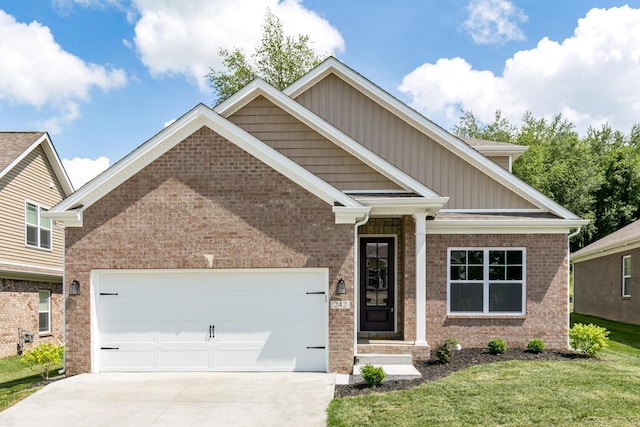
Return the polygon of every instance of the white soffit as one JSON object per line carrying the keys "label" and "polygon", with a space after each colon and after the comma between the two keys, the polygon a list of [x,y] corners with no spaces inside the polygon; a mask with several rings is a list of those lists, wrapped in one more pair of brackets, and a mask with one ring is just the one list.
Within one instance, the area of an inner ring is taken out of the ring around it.
{"label": "white soffit", "polygon": [[400,117],[415,128],[431,137],[438,143],[474,166],[495,180],[533,204],[543,208],[565,219],[580,219],[576,215],[522,181],[447,131],[380,88],[364,77],[333,57],[330,57],[282,91],[291,98],[295,98],[329,74],[334,74],[366,95],[382,106]]}

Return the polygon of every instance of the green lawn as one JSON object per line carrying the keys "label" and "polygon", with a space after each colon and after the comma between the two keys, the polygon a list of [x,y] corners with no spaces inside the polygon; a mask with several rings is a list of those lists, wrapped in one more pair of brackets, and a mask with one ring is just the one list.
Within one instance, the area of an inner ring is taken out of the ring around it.
{"label": "green lawn", "polygon": [[611,331],[610,344],[599,361],[587,360],[559,362],[539,361],[510,361],[476,366],[411,390],[332,400],[328,410],[328,426],[431,426],[487,426],[502,425],[623,426],[640,425],[640,327],[573,313],[572,322],[599,324]]}
{"label": "green lawn", "polygon": [[[29,387],[33,384],[42,381],[42,377],[26,365],[20,362],[20,356],[13,356],[0,359],[0,411],[1,411],[13,405],[41,388],[42,387]],[[63,366],[59,366],[50,372],[51,377],[57,375],[57,371]]]}

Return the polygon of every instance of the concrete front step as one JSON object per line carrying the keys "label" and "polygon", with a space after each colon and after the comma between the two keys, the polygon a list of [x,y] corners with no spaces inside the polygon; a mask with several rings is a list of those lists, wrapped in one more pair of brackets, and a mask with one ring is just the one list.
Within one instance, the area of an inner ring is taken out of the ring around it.
{"label": "concrete front step", "polygon": [[[421,378],[420,372],[411,364],[387,364],[385,365],[374,365],[377,366],[381,366],[386,374],[384,381],[397,380],[409,380]],[[365,365],[357,364],[353,366],[353,374],[349,378],[349,384],[354,384],[364,382],[364,381],[360,372],[360,367]]]}
{"label": "concrete front step", "polygon": [[356,364],[361,365],[371,364],[374,365],[413,365],[413,356],[410,354],[380,354],[372,353],[370,354],[358,354],[356,357]]}
{"label": "concrete front step", "polygon": [[359,339],[357,345],[357,353],[359,357],[365,354],[389,354],[393,355],[402,354],[411,354],[414,361],[422,361],[429,360],[430,356],[430,348],[428,345],[424,346],[417,346],[411,341],[378,340],[371,340]]}

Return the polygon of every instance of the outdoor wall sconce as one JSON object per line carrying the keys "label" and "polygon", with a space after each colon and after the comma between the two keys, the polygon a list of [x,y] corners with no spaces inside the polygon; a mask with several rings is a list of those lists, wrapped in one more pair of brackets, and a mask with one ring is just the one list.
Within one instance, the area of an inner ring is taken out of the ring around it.
{"label": "outdoor wall sconce", "polygon": [[69,289],[69,295],[72,296],[76,296],[80,294],[80,285],[79,281],[74,279],[71,283]]}
{"label": "outdoor wall sconce", "polygon": [[345,282],[341,277],[338,282],[337,293],[338,294],[346,294],[346,286]]}

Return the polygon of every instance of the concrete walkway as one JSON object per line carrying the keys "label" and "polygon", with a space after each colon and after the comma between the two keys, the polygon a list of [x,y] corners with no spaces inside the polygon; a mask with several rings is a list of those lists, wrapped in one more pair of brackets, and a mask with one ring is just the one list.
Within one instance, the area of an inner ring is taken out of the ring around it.
{"label": "concrete walkway", "polygon": [[335,374],[311,373],[101,373],[79,375],[54,382],[26,399],[0,413],[0,426],[63,426],[67,427],[84,426],[274,426],[326,426],[326,409],[334,394]]}

